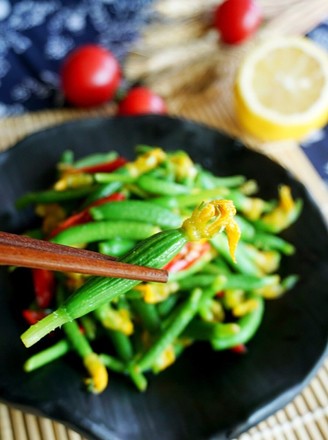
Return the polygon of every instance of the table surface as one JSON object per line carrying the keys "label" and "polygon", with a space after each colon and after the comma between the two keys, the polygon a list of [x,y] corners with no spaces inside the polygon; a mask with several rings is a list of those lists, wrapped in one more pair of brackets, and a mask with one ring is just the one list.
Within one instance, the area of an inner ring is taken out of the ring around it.
{"label": "table surface", "polygon": [[[166,98],[170,114],[185,117],[215,127],[241,139],[249,147],[260,151],[290,170],[296,177],[304,183],[320,207],[328,223],[328,192],[326,184],[306,155],[303,148],[295,142],[283,142],[264,144],[248,136],[240,130],[234,116],[232,101],[232,82],[233,74],[241,58],[254,43],[252,40],[241,48],[228,51],[222,47],[218,54],[225,59],[225,75],[218,71],[208,86],[199,92],[188,86],[196,77],[182,79],[184,70],[171,74],[166,63],[166,74],[151,63],[154,51],[150,50],[152,40],[150,31],[141,43],[144,53],[138,47],[127,61],[126,75],[136,79],[141,74],[145,82],[153,86],[157,84],[160,91]],[[315,376],[299,396],[278,412],[240,436],[238,440],[290,439],[313,440],[328,439],[328,359],[326,359]],[[328,15],[328,2],[324,0],[314,0],[310,2],[302,0],[261,0],[267,19],[262,34],[306,34]],[[111,116],[115,111],[115,105],[111,104],[102,108],[93,110],[65,109],[43,111],[0,120],[0,151],[5,150],[27,135],[43,128],[71,120],[96,116]],[[24,413],[7,405],[0,404],[0,440],[82,440],[81,436],[62,425],[47,419]],[[187,21],[181,21],[182,6],[179,17],[174,16],[169,6],[172,0],[163,0],[158,2],[160,12],[168,15],[173,22],[178,20],[181,30],[188,21],[188,26],[195,26],[198,41],[208,42],[208,32],[199,30],[198,19],[201,9],[214,3],[212,0],[193,0],[194,14],[192,21],[188,15]],[[148,64],[148,72],[140,71],[140,52]],[[208,65],[202,73],[203,64],[198,71],[195,66],[194,73],[209,74]],[[154,83],[154,70],[161,81]],[[188,41],[192,41],[192,31],[187,31]],[[174,81],[178,74],[179,82]],[[166,9],[160,9],[164,5]],[[165,37],[164,28],[162,33]]]}

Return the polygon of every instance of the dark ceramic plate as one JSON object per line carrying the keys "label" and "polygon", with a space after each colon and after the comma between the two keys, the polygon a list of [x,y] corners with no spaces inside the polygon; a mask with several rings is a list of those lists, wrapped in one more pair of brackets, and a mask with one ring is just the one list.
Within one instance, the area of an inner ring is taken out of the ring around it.
{"label": "dark ceramic plate", "polygon": [[23,374],[22,363],[35,349],[25,349],[18,338],[23,329],[18,310],[26,300],[30,292],[23,273],[19,280],[11,278],[4,267],[0,273],[0,399],[17,407],[61,421],[94,440],[195,440],[234,437],[289,402],[304,386],[316,370],[326,352],[328,329],[328,233],[319,211],[302,185],[296,181],[282,168],[265,157],[245,149],[240,143],[212,129],[190,122],[167,117],[150,116],[137,118],[111,119],[96,119],[70,123],[32,135],[7,152],[0,155],[0,230],[21,231],[33,223],[33,211],[16,212],[14,201],[26,191],[45,188],[52,179],[54,167],[64,149],[73,149],[78,157],[92,152],[116,149],[132,159],[134,146],[139,143],[162,146],[167,149],[186,149],[194,159],[220,175],[244,174],[259,181],[262,197],[276,197],[278,184],[288,183],[296,196],[304,199],[304,211],[297,224],[285,231],[284,236],[298,247],[297,253],[282,263],[282,274],[299,273],[301,280],[295,288],[280,299],[267,303],[265,318],[257,335],[249,344],[248,354],[242,357],[232,353],[213,352],[206,344],[190,348],[172,367],[155,377],[151,377],[148,392],[140,393],[124,378],[111,374],[109,387],[101,396],[95,396],[85,392],[81,383],[82,371],[68,360],[60,360],[34,373]]}

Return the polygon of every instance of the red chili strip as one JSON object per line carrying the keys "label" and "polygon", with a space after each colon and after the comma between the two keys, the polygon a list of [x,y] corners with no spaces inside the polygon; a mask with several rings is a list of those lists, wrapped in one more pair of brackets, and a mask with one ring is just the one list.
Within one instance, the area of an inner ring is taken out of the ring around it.
{"label": "red chili strip", "polygon": [[96,200],[89,205],[86,209],[87,210],[92,207],[97,206],[99,206],[110,201],[120,201],[125,200],[126,196],[122,193],[114,193],[110,195]]}
{"label": "red chili strip", "polygon": [[86,223],[92,220],[92,218],[89,212],[89,208],[101,205],[110,201],[120,201],[125,199],[124,194],[120,193],[115,193],[97,200],[92,203],[86,208],[82,211],[72,215],[64,220],[58,224],[56,228],[52,230],[48,237],[49,240],[64,230],[68,229],[69,227],[78,225]]}
{"label": "red chili strip", "polygon": [[210,249],[210,244],[207,242],[202,243],[196,242],[188,242],[182,249],[182,250],[163,268],[171,273],[175,273],[179,271],[185,270],[191,267],[195,263],[201,259]]}
{"label": "red chili strip", "polygon": [[223,298],[225,294],[224,290],[220,290],[222,291],[218,291],[216,294],[216,297],[221,298]]}
{"label": "red chili strip", "polygon": [[107,173],[112,172],[116,170],[124,165],[128,162],[125,158],[121,157],[119,157],[114,160],[109,162],[102,163],[94,165],[82,167],[75,170],[78,172],[89,173],[91,174],[94,173]]}
{"label": "red chili strip", "polygon": [[38,310],[26,309],[22,311],[22,313],[23,317],[29,325],[33,325],[35,324],[46,316],[47,316],[48,313],[47,312],[43,310]]}
{"label": "red chili strip", "polygon": [[32,269],[33,284],[34,288],[35,296],[37,304],[41,308],[47,308],[50,304],[54,296],[55,290],[55,276],[53,271],[42,269]]}
{"label": "red chili strip", "polygon": [[91,220],[91,216],[88,211],[85,210],[78,213],[72,215],[61,222],[57,226],[56,228],[52,230],[48,237],[48,239],[50,239],[57,235],[57,234],[70,227],[73,226],[85,223]]}
{"label": "red chili strip", "polygon": [[238,345],[237,345],[231,348],[231,351],[237,354],[246,354],[247,352],[247,348],[244,344],[240,344]]}

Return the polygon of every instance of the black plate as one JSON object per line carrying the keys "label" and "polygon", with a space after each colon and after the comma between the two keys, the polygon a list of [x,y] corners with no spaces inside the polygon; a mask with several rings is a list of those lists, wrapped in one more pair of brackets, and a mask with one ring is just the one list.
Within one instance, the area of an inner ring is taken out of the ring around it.
{"label": "black plate", "polygon": [[212,352],[208,346],[200,345],[190,348],[176,364],[156,377],[151,377],[148,392],[140,393],[124,378],[111,374],[109,387],[101,396],[95,396],[85,392],[81,383],[82,372],[73,363],[61,360],[34,373],[23,374],[21,367],[24,360],[34,349],[25,349],[18,338],[23,329],[17,310],[20,303],[27,301],[28,285],[23,277],[16,286],[4,268],[0,273],[0,399],[13,405],[63,422],[91,438],[106,440],[193,440],[234,437],[287,403],[302,389],[319,365],[327,349],[328,321],[328,237],[327,230],[318,209],[303,187],[282,168],[262,155],[247,150],[238,142],[212,129],[190,122],[168,117],[149,116],[136,118],[86,120],[67,124],[34,134],[0,156],[0,230],[21,231],[33,222],[32,210],[19,213],[14,208],[15,199],[27,191],[43,188],[51,181],[55,164],[64,149],[73,149],[79,157],[91,152],[116,149],[132,159],[134,146],[139,143],[158,145],[167,149],[186,149],[195,160],[221,175],[242,173],[259,181],[262,195],[267,198],[276,197],[278,184],[285,183],[291,185],[294,195],[304,199],[304,209],[300,220],[283,235],[298,247],[296,255],[283,262],[282,273],[299,273],[302,279],[295,288],[280,299],[267,303],[265,318],[257,335],[249,344],[248,354],[242,357],[232,353]]}

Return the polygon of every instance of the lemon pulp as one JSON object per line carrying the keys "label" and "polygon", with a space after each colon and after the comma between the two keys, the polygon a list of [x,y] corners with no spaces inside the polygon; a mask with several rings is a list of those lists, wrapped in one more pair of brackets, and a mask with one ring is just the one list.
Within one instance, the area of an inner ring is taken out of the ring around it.
{"label": "lemon pulp", "polygon": [[249,133],[263,140],[300,139],[311,131],[324,125],[328,119],[328,54],[314,43],[305,38],[289,38],[285,37],[260,44],[250,53],[246,57],[239,70],[235,85],[236,113],[241,126]]}

